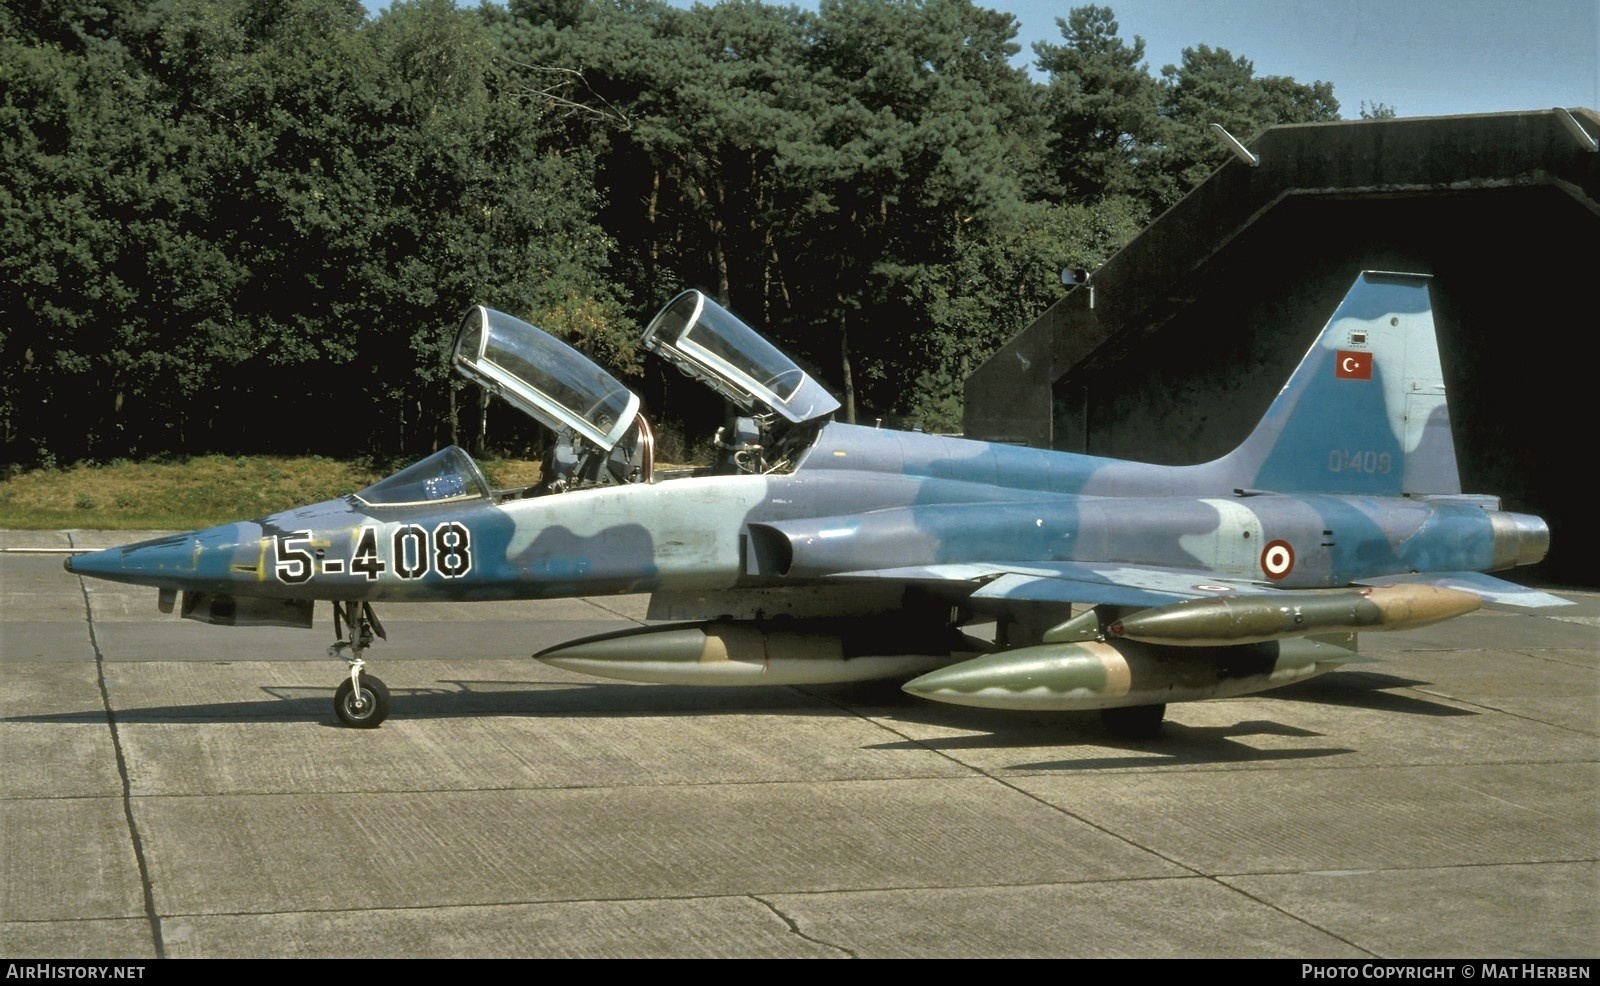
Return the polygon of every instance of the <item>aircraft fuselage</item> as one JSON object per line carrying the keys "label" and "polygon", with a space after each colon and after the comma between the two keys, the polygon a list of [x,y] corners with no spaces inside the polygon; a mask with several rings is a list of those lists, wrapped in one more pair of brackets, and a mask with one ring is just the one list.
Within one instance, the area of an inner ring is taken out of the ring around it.
{"label": "aircraft fuselage", "polygon": [[[505,600],[661,590],[716,590],[859,571],[982,562],[1078,562],[1159,566],[1230,574],[1287,589],[1343,585],[1360,578],[1418,571],[1493,570],[1514,561],[1518,528],[1502,514],[1470,503],[1337,495],[1244,495],[1088,496],[1039,490],[1029,474],[1012,483],[989,470],[989,482],[931,476],[841,468],[831,466],[772,476],[713,476],[614,486],[520,499],[468,498],[428,507],[373,507],[350,496],[237,523],[80,556],[71,563],[75,572],[173,590],[279,598],[357,601],[412,600]],[[1026,450],[1046,475],[1063,476],[1088,457]],[[1013,454],[1015,449],[962,441],[978,453]],[[852,436],[857,463],[870,466],[861,435]],[[899,450],[905,435],[880,433]],[[1144,467],[1149,477],[1184,470]]]}

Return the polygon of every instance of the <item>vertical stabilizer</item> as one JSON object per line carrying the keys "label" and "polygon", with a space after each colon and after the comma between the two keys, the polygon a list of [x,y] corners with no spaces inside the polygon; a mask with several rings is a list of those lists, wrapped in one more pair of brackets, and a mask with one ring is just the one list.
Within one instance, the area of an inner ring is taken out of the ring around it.
{"label": "vertical stabilizer", "polygon": [[1237,486],[1279,492],[1318,492],[1388,496],[1460,493],[1460,482],[1444,387],[1427,276],[1368,271],[1362,272],[1251,436],[1220,463]]}

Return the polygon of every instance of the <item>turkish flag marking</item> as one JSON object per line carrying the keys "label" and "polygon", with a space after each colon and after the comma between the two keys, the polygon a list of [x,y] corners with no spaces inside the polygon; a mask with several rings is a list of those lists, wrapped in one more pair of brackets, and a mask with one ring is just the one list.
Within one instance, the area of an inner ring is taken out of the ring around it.
{"label": "turkish flag marking", "polygon": [[1343,351],[1336,351],[1335,370],[1335,378],[1369,380],[1372,376],[1372,354],[1367,352]]}

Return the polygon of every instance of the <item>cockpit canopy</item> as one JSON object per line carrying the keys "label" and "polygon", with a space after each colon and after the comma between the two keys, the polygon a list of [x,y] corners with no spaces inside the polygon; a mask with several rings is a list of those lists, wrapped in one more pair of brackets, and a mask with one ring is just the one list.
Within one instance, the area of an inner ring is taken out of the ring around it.
{"label": "cockpit canopy", "polygon": [[615,447],[636,421],[640,399],[617,380],[574,349],[524,321],[480,305],[469,310],[458,333],[454,349],[454,362],[464,374],[558,433],[571,430],[607,452]]}
{"label": "cockpit canopy", "polygon": [[703,380],[749,414],[777,413],[794,425],[826,416],[840,407],[839,401],[745,323],[697,290],[689,290],[676,297],[652,320],[645,333],[642,344],[679,367],[684,373]]}
{"label": "cockpit canopy", "polygon": [[490,495],[489,487],[477,465],[463,450],[456,446],[449,446],[356,493],[356,497],[369,506],[412,506],[486,497]]}
{"label": "cockpit canopy", "polygon": [[[461,373],[524,411],[557,434],[544,453],[540,484],[516,495],[541,495],[616,483],[653,482],[654,436],[636,395],[575,349],[524,321],[481,305],[469,310],[455,340],[453,362]],[[711,441],[717,460],[705,470],[711,473],[770,473],[792,469],[840,403],[783,353],[700,291],[690,290],[674,298],[648,325],[643,341],[645,346],[727,398],[732,412]],[[492,495],[503,498],[514,491],[498,491]]]}

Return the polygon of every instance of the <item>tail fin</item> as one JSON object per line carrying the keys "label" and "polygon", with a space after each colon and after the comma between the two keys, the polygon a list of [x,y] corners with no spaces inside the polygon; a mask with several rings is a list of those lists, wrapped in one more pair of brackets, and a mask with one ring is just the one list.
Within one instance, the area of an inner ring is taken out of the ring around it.
{"label": "tail fin", "polygon": [[1277,492],[1317,492],[1387,496],[1460,493],[1460,484],[1426,275],[1363,271],[1251,435],[1219,463],[1238,486]]}

